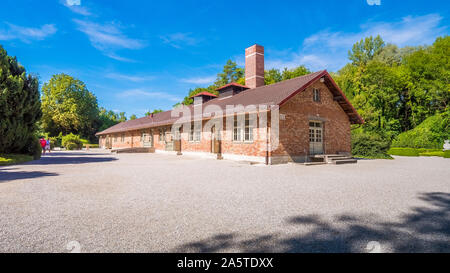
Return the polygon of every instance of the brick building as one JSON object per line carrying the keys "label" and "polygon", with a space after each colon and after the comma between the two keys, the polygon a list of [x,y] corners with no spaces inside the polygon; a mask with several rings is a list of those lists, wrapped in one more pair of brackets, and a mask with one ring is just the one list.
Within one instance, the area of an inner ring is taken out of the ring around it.
{"label": "brick building", "polygon": [[350,124],[362,124],[364,122],[326,70],[313,73],[270,85],[264,85],[264,47],[257,45],[245,49],[245,86],[235,83],[230,83],[218,89],[219,95],[203,92],[194,96],[194,104],[177,108],[138,119],[123,122],[98,133],[100,147],[112,149],[131,149],[180,154],[195,154],[208,157],[255,161],[271,164],[293,161],[308,161],[312,155],[323,154],[351,154]]}

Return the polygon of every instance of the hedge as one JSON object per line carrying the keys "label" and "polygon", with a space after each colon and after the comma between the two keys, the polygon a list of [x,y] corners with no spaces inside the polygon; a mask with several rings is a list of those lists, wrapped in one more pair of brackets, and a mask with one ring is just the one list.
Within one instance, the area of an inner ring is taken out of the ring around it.
{"label": "hedge", "polygon": [[395,147],[389,149],[388,154],[392,155],[403,156],[437,156],[446,158],[450,158],[450,151],[445,151],[445,152],[439,149],[435,149],[415,148],[395,148]]}

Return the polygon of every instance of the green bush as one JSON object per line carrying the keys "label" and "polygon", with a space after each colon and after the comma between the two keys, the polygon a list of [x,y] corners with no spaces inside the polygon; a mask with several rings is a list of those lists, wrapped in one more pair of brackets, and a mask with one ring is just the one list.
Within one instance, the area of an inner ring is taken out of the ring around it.
{"label": "green bush", "polygon": [[388,150],[388,154],[392,155],[403,156],[443,156],[443,154],[442,150],[438,149],[434,149],[416,148],[403,148],[393,147]]}
{"label": "green bush", "polygon": [[[90,144],[88,143],[91,149],[92,148],[99,148],[99,144]],[[83,147],[86,147],[86,144],[83,144]]]}
{"label": "green bush", "polygon": [[392,143],[392,147],[426,148],[435,149],[443,149],[444,140],[450,139],[450,116],[449,111],[443,113],[432,116],[428,118],[419,125],[413,129],[400,134],[396,137]]}
{"label": "green bush", "polygon": [[389,149],[389,141],[383,138],[378,134],[359,131],[354,130],[352,133],[352,154],[357,157],[378,158],[390,158],[386,151]]}
{"label": "green bush", "polygon": [[32,156],[35,161],[41,157],[42,149],[38,138],[34,136],[32,136],[25,142],[27,143],[23,148],[21,151],[22,154],[24,154]]}
{"label": "green bush", "polygon": [[83,144],[79,136],[71,133],[67,135],[62,137],[62,146],[69,150],[81,149],[83,145]]}
{"label": "green bush", "polygon": [[61,147],[62,145],[62,134],[61,132],[58,136],[54,137],[50,137],[51,150],[52,149],[54,149],[56,147]]}
{"label": "green bush", "polygon": [[442,151],[437,151],[433,152],[427,152],[419,153],[419,156],[433,156],[444,157],[444,152]]}
{"label": "green bush", "polygon": [[444,151],[444,153],[443,157],[446,158],[450,158],[450,150],[446,150],[448,151]]}

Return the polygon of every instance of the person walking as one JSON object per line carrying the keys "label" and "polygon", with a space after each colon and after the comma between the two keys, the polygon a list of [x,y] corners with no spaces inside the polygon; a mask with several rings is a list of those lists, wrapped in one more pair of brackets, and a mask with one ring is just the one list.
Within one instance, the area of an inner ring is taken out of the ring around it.
{"label": "person walking", "polygon": [[40,144],[42,148],[42,153],[45,154],[46,141],[43,136],[40,140]]}
{"label": "person walking", "polygon": [[51,150],[51,144],[50,139],[49,137],[46,141],[46,143],[45,150],[47,150],[50,154]]}

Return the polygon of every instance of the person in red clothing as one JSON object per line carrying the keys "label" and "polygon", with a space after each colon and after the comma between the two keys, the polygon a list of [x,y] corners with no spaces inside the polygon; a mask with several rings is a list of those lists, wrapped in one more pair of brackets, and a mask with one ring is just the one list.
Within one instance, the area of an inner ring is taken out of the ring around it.
{"label": "person in red clothing", "polygon": [[47,142],[43,137],[40,139],[40,146],[41,144],[43,154],[45,154],[45,149]]}

